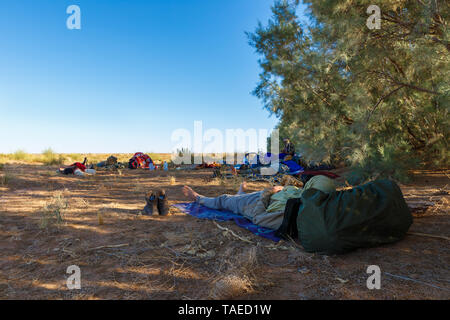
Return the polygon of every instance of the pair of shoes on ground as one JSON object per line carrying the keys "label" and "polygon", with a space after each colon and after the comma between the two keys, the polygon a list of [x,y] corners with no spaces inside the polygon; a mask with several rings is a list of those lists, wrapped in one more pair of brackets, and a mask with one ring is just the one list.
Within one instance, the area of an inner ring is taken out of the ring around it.
{"label": "pair of shoes on ground", "polygon": [[149,216],[154,214],[158,211],[159,215],[164,216],[168,215],[169,211],[169,206],[166,193],[165,190],[161,189],[156,192],[151,191],[147,193],[146,200],[147,203],[144,209],[143,214],[144,215],[149,215]]}

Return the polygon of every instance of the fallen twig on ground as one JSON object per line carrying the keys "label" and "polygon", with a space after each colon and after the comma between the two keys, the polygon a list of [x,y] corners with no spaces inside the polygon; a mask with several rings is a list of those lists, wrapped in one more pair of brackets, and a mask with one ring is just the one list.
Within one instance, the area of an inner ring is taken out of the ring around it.
{"label": "fallen twig on ground", "polygon": [[428,234],[424,233],[409,232],[406,234],[411,235],[421,236],[435,238],[441,239],[448,240],[450,241],[450,238],[445,236],[437,235]]}
{"label": "fallen twig on ground", "polygon": [[284,267],[290,265],[295,262],[295,259],[289,259],[289,261],[285,263],[281,264],[273,264],[266,261],[263,261],[263,263],[272,267]]}
{"label": "fallen twig on ground", "polygon": [[236,234],[235,232],[228,228],[220,226],[217,222],[213,221],[213,222],[219,229],[229,233],[240,240],[251,244],[256,244],[251,241]]}
{"label": "fallen twig on ground", "polygon": [[126,244],[110,245],[101,246],[93,248],[88,249],[87,251],[91,251],[100,249],[109,248],[118,248],[130,245],[127,242]]}
{"label": "fallen twig on ground", "polygon": [[70,255],[72,257],[76,257],[76,256],[75,252],[64,248],[62,248],[62,252],[63,252]]}
{"label": "fallen twig on ground", "polygon": [[[248,239],[243,237],[244,236],[240,236],[230,229],[219,225],[216,221],[213,221],[214,224],[221,230],[229,233],[235,237],[240,240],[248,243],[254,245],[260,245],[257,243],[255,243]],[[261,246],[271,250],[289,250],[289,248],[280,244],[275,244],[271,243],[270,245],[263,245]]]}
{"label": "fallen twig on ground", "polygon": [[385,274],[392,277],[398,278],[404,280],[411,281],[429,286],[435,288],[447,291],[450,291],[449,289],[437,286],[433,284],[432,284],[422,281],[410,278],[405,276],[395,275],[390,273],[384,272],[384,274]]}

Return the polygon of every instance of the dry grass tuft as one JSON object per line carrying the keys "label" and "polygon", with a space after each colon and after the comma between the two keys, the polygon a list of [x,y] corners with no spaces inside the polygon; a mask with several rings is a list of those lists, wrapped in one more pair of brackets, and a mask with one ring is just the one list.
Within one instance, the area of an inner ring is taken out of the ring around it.
{"label": "dry grass tuft", "polygon": [[67,199],[65,199],[63,191],[58,191],[54,193],[54,194],[51,200],[46,203],[42,209],[41,214],[40,227],[43,229],[47,229],[54,226],[59,226],[64,220],[63,214],[64,210],[68,208],[68,203]]}
{"label": "dry grass tuft", "polygon": [[[258,267],[257,251],[257,247],[252,247],[239,254],[234,256],[232,250],[228,251],[223,258],[225,264],[229,266],[224,275],[218,277],[214,282],[208,297],[219,300],[237,298],[249,293],[254,292],[255,282],[255,271]],[[229,261],[228,258],[232,258]]]}
{"label": "dry grass tuft", "polygon": [[98,224],[101,225],[105,224],[104,223],[104,219],[103,214],[101,210],[99,210],[97,216],[98,220]]}
{"label": "dry grass tuft", "polygon": [[5,172],[4,173],[0,175],[0,184],[1,186],[5,186],[11,183],[11,182],[14,178],[14,175],[10,174],[12,173]]}
{"label": "dry grass tuft", "polygon": [[56,171],[49,171],[47,172],[42,172],[40,175],[44,177],[55,177],[59,175]]}
{"label": "dry grass tuft", "polygon": [[76,198],[76,207],[84,209],[88,208],[90,205],[88,200],[82,198],[78,198],[77,200]]}
{"label": "dry grass tuft", "polygon": [[247,272],[251,272],[258,266],[257,251],[257,247],[251,247],[238,256],[238,258],[240,262],[240,268],[246,271]]}
{"label": "dry grass tuft", "polygon": [[240,176],[236,176],[229,178],[228,178],[224,176],[223,177],[219,177],[213,180],[215,182],[213,184],[219,185],[223,187],[231,189],[236,189],[236,191],[239,187],[245,180],[244,178]]}
{"label": "dry grass tuft", "polygon": [[248,277],[235,275],[226,275],[221,279],[215,282],[210,294],[210,298],[220,300],[230,299],[238,297],[250,292],[253,291],[252,284],[251,280]]}
{"label": "dry grass tuft", "polygon": [[170,176],[169,181],[170,185],[175,185],[176,183],[176,178],[174,176]]}
{"label": "dry grass tuft", "polygon": [[18,161],[22,161],[26,159],[27,159],[28,155],[24,150],[18,150],[12,154],[11,157],[14,160]]}
{"label": "dry grass tuft", "polygon": [[43,164],[48,166],[57,165],[62,165],[66,159],[62,154],[57,154],[50,148],[46,149],[42,153],[41,159],[39,159]]}
{"label": "dry grass tuft", "polygon": [[145,192],[146,191],[146,187],[143,185],[139,179],[135,179],[134,183],[134,187],[132,189],[135,194],[140,194]]}

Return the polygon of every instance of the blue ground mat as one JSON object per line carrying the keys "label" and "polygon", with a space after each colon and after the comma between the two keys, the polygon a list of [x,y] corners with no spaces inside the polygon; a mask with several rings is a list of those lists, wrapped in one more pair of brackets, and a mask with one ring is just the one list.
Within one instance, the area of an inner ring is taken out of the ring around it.
{"label": "blue ground mat", "polygon": [[239,226],[257,235],[276,242],[280,241],[280,238],[275,236],[275,232],[274,230],[258,226],[254,224],[249,220],[240,215],[234,213],[229,211],[224,211],[211,209],[197,203],[193,202],[194,203],[184,203],[172,205],[185,213],[201,219],[206,219],[220,221],[233,221]]}

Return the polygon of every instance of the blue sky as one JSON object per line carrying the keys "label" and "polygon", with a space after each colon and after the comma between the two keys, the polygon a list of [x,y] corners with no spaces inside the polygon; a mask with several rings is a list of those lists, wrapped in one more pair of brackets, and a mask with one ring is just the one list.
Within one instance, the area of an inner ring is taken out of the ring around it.
{"label": "blue sky", "polygon": [[[278,121],[262,108],[262,102],[250,94],[259,79],[258,57],[249,45],[244,31],[254,31],[259,20],[265,25],[271,14],[272,0],[148,0],[144,1],[104,0],[67,1],[63,0],[1,0],[0,5],[0,141],[0,152],[5,153],[23,149],[28,152],[39,152],[49,147],[58,152],[77,152],[110,153],[142,151],[147,152],[170,152],[172,147],[171,134],[177,128],[193,129],[194,120],[201,120],[205,129],[216,128],[221,130],[239,128],[272,129]],[[73,3],[81,8],[81,30],[68,30],[66,8]]]}

